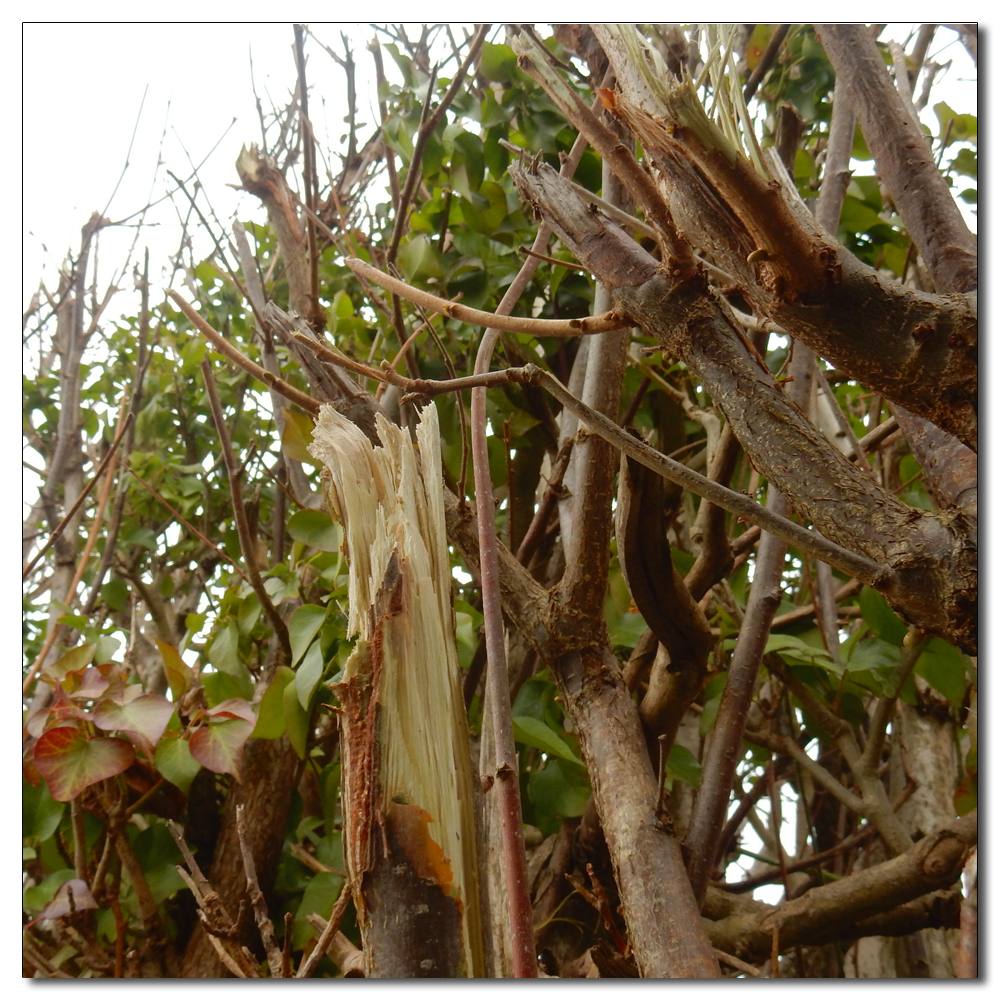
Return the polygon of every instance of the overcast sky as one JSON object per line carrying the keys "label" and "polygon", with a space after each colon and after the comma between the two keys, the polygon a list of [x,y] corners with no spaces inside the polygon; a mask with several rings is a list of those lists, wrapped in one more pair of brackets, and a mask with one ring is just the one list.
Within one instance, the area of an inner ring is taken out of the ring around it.
{"label": "overcast sky", "polygon": [[[212,207],[225,226],[238,210],[241,218],[264,218],[257,201],[226,186],[237,182],[234,162],[242,144],[260,140],[260,126],[254,102],[254,84],[265,110],[286,105],[295,81],[291,24],[35,24],[24,25],[24,147],[23,304],[27,304],[43,271],[50,277],[69,251],[78,251],[81,228],[95,210],[116,221],[128,217],[172,186],[167,170],[186,179],[195,165]],[[312,93],[310,111],[320,140],[338,148],[346,107],[343,70],[311,39],[307,39],[308,75]],[[954,31],[939,28],[930,55],[938,61],[954,58],[956,66],[946,74],[941,92],[957,111],[976,113],[976,89],[972,67]],[[153,208],[137,245],[137,260],[149,244],[153,279],[178,247],[183,196]],[[342,54],[341,30],[349,34],[358,66],[359,118],[372,125],[372,58],[364,48],[374,31],[366,25],[311,25],[317,39]],[[101,234],[101,276],[107,282],[126,258],[135,236],[134,226]],[[387,74],[396,70],[387,57]]]}

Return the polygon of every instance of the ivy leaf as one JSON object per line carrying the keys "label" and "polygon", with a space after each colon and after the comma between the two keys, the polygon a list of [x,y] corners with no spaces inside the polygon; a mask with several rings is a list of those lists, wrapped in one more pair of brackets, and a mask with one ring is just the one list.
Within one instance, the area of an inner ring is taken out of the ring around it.
{"label": "ivy leaf", "polygon": [[209,661],[219,670],[232,676],[243,675],[246,671],[239,659],[238,640],[239,640],[237,623],[230,618],[222,623],[217,633],[208,652]]}
{"label": "ivy leaf", "polygon": [[177,650],[173,645],[156,640],[159,649],[163,659],[166,678],[172,695],[175,701],[179,700],[187,691],[191,685],[192,677],[192,670],[183,660]]}
{"label": "ivy leaf", "polygon": [[296,609],[293,613],[288,627],[293,666],[297,665],[302,659],[310,645],[322,626],[327,614],[327,608],[317,605],[306,604]]}
{"label": "ivy leaf", "polygon": [[228,718],[223,721],[201,726],[190,736],[189,747],[192,757],[200,764],[215,773],[227,773],[240,780],[239,770],[244,746],[254,727],[254,723],[241,718]]}
{"label": "ivy leaf", "polygon": [[284,734],[286,727],[283,696],[286,687],[295,680],[295,672],[286,666],[282,666],[276,673],[271,683],[265,692],[259,706],[256,724],[252,734],[253,738],[278,739]]}
{"label": "ivy leaf", "polygon": [[539,750],[548,755],[563,759],[581,765],[583,763],[557,734],[542,722],[535,718],[528,716],[521,716],[513,719],[513,729],[515,740]]}
{"label": "ivy leaf", "polygon": [[528,797],[540,812],[565,818],[572,818],[583,814],[591,793],[591,787],[584,767],[559,759],[549,759],[542,770],[532,772],[528,779]]}
{"label": "ivy leaf", "polygon": [[95,643],[85,643],[70,650],[49,666],[42,672],[42,677],[51,684],[63,681],[68,673],[83,669],[91,663],[96,647]]}
{"label": "ivy leaf", "polygon": [[202,766],[192,755],[187,741],[180,732],[166,734],[155,747],[154,763],[159,773],[186,794],[189,790],[192,782]]}
{"label": "ivy leaf", "polygon": [[70,801],[91,785],[124,772],[136,758],[132,745],[124,739],[107,737],[89,737],[75,726],[60,726],[43,733],[35,746],[34,761],[48,785],[53,799],[59,802]]}
{"label": "ivy leaf", "polygon": [[289,740],[300,759],[305,759],[309,727],[309,714],[302,705],[295,684],[290,684],[283,690],[283,704],[285,724]]}
{"label": "ivy leaf", "polygon": [[294,513],[288,522],[288,530],[293,539],[306,545],[324,552],[339,552],[342,542],[342,529],[332,521],[331,517],[323,511],[308,509]]}
{"label": "ivy leaf", "polygon": [[907,631],[907,626],[892,610],[881,594],[866,585],[859,596],[858,602],[864,621],[878,637],[895,646],[901,646]]}
{"label": "ivy leaf", "polygon": [[137,746],[152,757],[155,744],[160,740],[174,711],[174,705],[163,696],[155,693],[143,693],[122,704],[110,699],[104,699],[95,706],[92,714],[94,723],[101,729],[122,731],[132,737]]}
{"label": "ivy leaf", "polygon": [[700,763],[689,749],[676,743],[671,748],[666,764],[667,780],[680,779],[693,788],[699,788],[702,771]]}
{"label": "ivy leaf", "polygon": [[933,638],[918,658],[913,670],[956,707],[961,705],[964,697],[967,671],[966,662],[960,651],[940,638]]}

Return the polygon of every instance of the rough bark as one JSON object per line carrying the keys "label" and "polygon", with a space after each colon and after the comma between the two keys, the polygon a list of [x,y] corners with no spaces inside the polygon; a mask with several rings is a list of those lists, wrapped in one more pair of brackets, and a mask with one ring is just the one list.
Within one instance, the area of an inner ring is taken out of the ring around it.
{"label": "rough bark", "polygon": [[[246,836],[260,884],[269,888],[273,883],[284,840],[286,820],[299,761],[286,736],[276,740],[253,739],[247,743],[241,768],[241,781],[231,789],[227,798],[221,829],[208,879],[230,914],[242,914],[237,930],[239,942],[254,951],[259,950],[260,942],[251,907],[247,906],[247,880],[242,860],[236,822],[237,808],[243,805],[247,816],[254,818],[247,825]],[[229,974],[218,957],[203,926],[199,923],[186,947],[180,974],[181,978],[226,978]]]}
{"label": "rough bark", "polygon": [[779,390],[770,374],[740,335],[723,301],[711,291],[701,274],[668,274],[615,224],[602,218],[544,165],[533,171],[512,163],[511,172],[523,198],[547,219],[573,253],[611,289],[614,306],[662,343],[671,356],[689,365],[725,416],[757,469],[786,495],[794,510],[835,542],[873,558],[886,567],[887,575],[876,587],[907,620],[969,650],[975,650],[977,559],[962,512],[926,513],[904,505],[843,456]]}

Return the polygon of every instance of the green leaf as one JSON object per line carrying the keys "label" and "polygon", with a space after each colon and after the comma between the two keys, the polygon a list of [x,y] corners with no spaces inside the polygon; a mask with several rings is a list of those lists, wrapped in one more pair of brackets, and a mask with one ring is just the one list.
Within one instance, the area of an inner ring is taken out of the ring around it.
{"label": "green leaf", "polygon": [[193,779],[201,769],[201,765],[191,754],[187,740],[183,739],[180,732],[166,734],[157,745],[154,758],[155,765],[160,774],[187,795]]}
{"label": "green leaf", "polygon": [[305,759],[307,750],[310,714],[302,705],[295,684],[290,684],[284,688],[282,697],[286,730],[289,740],[300,759]]}
{"label": "green leaf", "polygon": [[933,109],[939,121],[939,138],[946,141],[946,146],[956,141],[970,141],[975,142],[977,138],[977,116],[966,114],[959,115],[946,102],[938,102]]}
{"label": "green leaf", "polygon": [[102,587],[100,593],[101,599],[111,611],[120,611],[127,605],[129,593],[128,586],[123,579],[115,577],[106,582]]}
{"label": "green leaf", "polygon": [[246,668],[240,661],[238,645],[239,637],[237,622],[230,618],[224,621],[217,632],[208,653],[209,662],[222,672],[234,676],[241,676],[246,674]]}
{"label": "green leaf", "polygon": [[546,754],[582,765],[582,762],[559,736],[545,724],[537,719],[529,716],[521,716],[513,718],[513,728],[515,740],[541,751]]}
{"label": "green leaf", "polygon": [[217,672],[203,672],[200,677],[200,681],[205,692],[207,701],[210,706],[215,706],[228,699],[237,697],[249,699],[253,694],[253,683],[248,673],[238,676]]}
{"label": "green leaf", "polygon": [[271,683],[265,692],[259,705],[257,722],[252,734],[252,738],[277,739],[283,735],[286,729],[284,706],[284,689],[295,680],[295,672],[287,666],[282,666],[277,670]]}
{"label": "green leaf", "polygon": [[341,548],[343,533],[341,527],[333,521],[329,514],[319,510],[307,509],[295,513],[288,521],[288,530],[293,539],[318,550],[326,552],[338,552]]}
{"label": "green leaf", "polygon": [[308,709],[312,695],[322,676],[324,664],[321,645],[318,641],[310,647],[296,669],[295,687],[296,693],[303,710]]}
{"label": "green leaf", "polygon": [[960,651],[940,638],[932,638],[915,663],[914,671],[955,706],[959,707],[963,702],[966,684],[967,666],[966,661]]}
{"label": "green leaf", "polygon": [[301,606],[294,611],[288,626],[293,666],[299,663],[322,626],[327,616],[327,608],[317,605],[306,604]]}
{"label": "green leaf", "polygon": [[788,663],[803,663],[820,667],[826,670],[840,674],[842,670],[825,649],[807,644],[797,636],[781,633],[776,633],[769,636],[764,652],[776,652]]}
{"label": "green leaf", "polygon": [[304,948],[317,933],[309,922],[307,917],[315,913],[328,920],[343,888],[344,880],[341,876],[330,873],[321,872],[309,880],[295,915],[292,933],[292,947],[297,950]]}
{"label": "green leaf", "polygon": [[39,738],[34,751],[34,763],[48,784],[52,799],[61,802],[70,801],[86,788],[106,778],[112,777],[125,771],[135,759],[134,750],[128,742],[120,738],[90,737],[74,726],[63,726],[48,730]]}
{"label": "green leaf", "polygon": [[444,273],[442,269],[437,251],[425,234],[416,232],[400,249],[397,258],[399,266],[407,281],[412,282],[425,279],[430,277],[443,278]]}
{"label": "green leaf", "polygon": [[583,814],[591,794],[591,788],[585,767],[557,758],[550,758],[543,769],[530,773],[528,780],[528,798],[542,814],[572,818]]}
{"label": "green leaf", "polygon": [[668,783],[675,779],[681,780],[693,788],[699,788],[702,770],[701,764],[689,749],[675,742],[668,757],[666,767]]}
{"label": "green leaf", "polygon": [[907,631],[907,626],[892,610],[882,596],[870,587],[866,586],[862,588],[858,601],[864,621],[878,637],[893,645],[901,646]]}
{"label": "green leaf", "polygon": [[51,795],[48,786],[45,782],[40,782],[37,789],[26,781],[22,781],[22,835],[40,842],[48,839],[57,829],[65,811],[65,803],[54,800]]}

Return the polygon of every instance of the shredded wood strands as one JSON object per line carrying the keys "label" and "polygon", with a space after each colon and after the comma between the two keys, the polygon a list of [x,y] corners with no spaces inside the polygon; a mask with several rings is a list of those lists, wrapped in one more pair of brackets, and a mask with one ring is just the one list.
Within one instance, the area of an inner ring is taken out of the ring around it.
{"label": "shredded wood strands", "polygon": [[422,410],[414,446],[407,431],[377,416],[379,447],[329,405],[322,406],[310,450],[329,470],[328,497],[334,516],[343,524],[349,571],[349,632],[359,638],[336,691],[341,700],[344,767],[345,852],[364,938],[367,974],[383,976],[483,976],[470,756],[451,603],[451,581],[442,496],[440,442],[437,412],[432,403]]}

